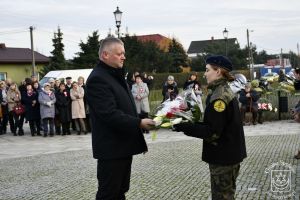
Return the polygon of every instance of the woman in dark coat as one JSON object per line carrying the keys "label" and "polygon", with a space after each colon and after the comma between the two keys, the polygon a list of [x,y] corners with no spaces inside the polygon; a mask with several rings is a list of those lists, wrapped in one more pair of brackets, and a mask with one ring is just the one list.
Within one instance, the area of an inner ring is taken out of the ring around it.
{"label": "woman in dark coat", "polygon": [[25,117],[28,122],[29,120],[29,124],[32,137],[33,135],[34,137],[36,133],[39,137],[41,135],[40,132],[40,106],[38,100],[38,93],[35,91],[33,89],[31,84],[28,84],[26,87],[27,91],[22,96],[25,107]]}
{"label": "woman in dark coat", "polygon": [[164,83],[162,93],[163,97],[163,101],[164,101],[170,98],[171,100],[175,99],[178,94],[179,93],[177,84],[174,79],[174,76],[170,75],[169,75],[166,82]]}
{"label": "woman in dark coat", "polygon": [[195,73],[193,73],[189,75],[188,79],[184,84],[183,89],[186,90],[193,88],[193,89],[197,88],[197,90],[201,90],[201,86],[199,82],[197,80],[197,74]]}
{"label": "woman in dark coat", "polygon": [[65,84],[64,83],[60,83],[59,88],[56,93],[55,95],[56,97],[56,111],[58,112],[56,116],[60,119],[57,120],[62,124],[62,135],[70,134],[69,123],[70,125],[71,119],[71,115],[69,111],[68,105],[70,104],[71,99],[69,94],[65,88]]}

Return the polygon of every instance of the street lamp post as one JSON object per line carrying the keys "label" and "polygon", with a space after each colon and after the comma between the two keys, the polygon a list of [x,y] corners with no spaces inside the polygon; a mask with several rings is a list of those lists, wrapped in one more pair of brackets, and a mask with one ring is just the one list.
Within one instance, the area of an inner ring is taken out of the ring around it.
{"label": "street lamp post", "polygon": [[117,31],[118,38],[120,38],[120,31],[121,21],[122,13],[119,9],[119,7],[117,7],[117,10],[112,13],[114,14],[116,23]]}
{"label": "street lamp post", "polygon": [[225,41],[225,54],[227,57],[227,52],[228,38],[228,30],[225,28],[223,32],[223,34]]}

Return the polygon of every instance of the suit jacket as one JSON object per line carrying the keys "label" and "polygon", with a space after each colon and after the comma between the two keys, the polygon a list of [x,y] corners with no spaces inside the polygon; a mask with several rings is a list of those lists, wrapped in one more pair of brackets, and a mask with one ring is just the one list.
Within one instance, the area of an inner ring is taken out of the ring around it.
{"label": "suit jacket", "polygon": [[86,96],[90,111],[90,116],[92,124],[92,138],[93,156],[97,159],[114,159],[123,158],[147,151],[147,146],[142,132],[140,128],[140,124],[141,120],[138,116],[135,105],[134,100],[126,82],[124,74],[122,69],[116,69],[105,64],[104,62],[100,61],[98,65],[94,68],[89,77],[86,84]]}

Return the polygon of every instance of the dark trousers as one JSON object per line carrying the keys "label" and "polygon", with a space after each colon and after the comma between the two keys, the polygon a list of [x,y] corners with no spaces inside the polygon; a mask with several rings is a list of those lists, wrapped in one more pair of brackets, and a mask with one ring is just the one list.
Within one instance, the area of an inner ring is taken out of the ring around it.
{"label": "dark trousers", "polygon": [[15,114],[13,111],[10,111],[9,114],[9,120],[10,128],[11,132],[15,134],[17,130],[18,127],[20,132],[20,115]]}
{"label": "dark trousers", "polygon": [[126,200],[125,193],[129,190],[130,182],[131,168],[132,160],[132,156],[126,158],[109,160],[98,160],[97,170],[98,186],[98,190],[96,196],[96,200]]}
{"label": "dark trousers", "polygon": [[[49,132],[49,130],[50,129],[50,135],[54,135],[54,118],[43,118],[43,125],[44,135],[47,135]],[[49,128],[48,130],[48,125],[49,123]]]}
{"label": "dark trousers", "polygon": [[9,118],[8,113],[4,113],[6,114],[3,114],[1,124],[1,131],[4,135],[6,133],[7,129],[8,120]]}
{"label": "dark trousers", "polygon": [[65,122],[61,123],[62,125],[62,131],[63,135],[68,134],[68,132],[70,132],[69,128],[70,124],[70,122]]}
{"label": "dark trousers", "polygon": [[24,113],[20,115],[19,125],[19,129],[23,131],[23,126],[25,118],[25,113]]}
{"label": "dark trousers", "polygon": [[29,124],[31,133],[33,136],[35,133],[40,134],[40,119],[35,119],[37,120],[29,120]]}
{"label": "dark trousers", "polygon": [[241,115],[243,123],[245,119],[245,114],[246,112],[250,112],[250,109],[251,110],[252,116],[252,121],[255,122],[257,118],[258,110],[258,108],[253,106],[252,105],[251,109],[250,108],[251,107],[247,106],[242,105],[240,111],[241,109]]}
{"label": "dark trousers", "polygon": [[209,164],[210,175],[211,179],[211,190],[212,200],[233,200],[235,199],[234,194],[235,196],[236,184],[236,180],[238,176],[240,167],[240,163],[233,165],[224,166]]}
{"label": "dark trousers", "polygon": [[61,133],[61,124],[60,120],[61,122],[60,117],[59,115],[55,115],[54,122],[55,126],[55,130],[56,134],[60,135]]}

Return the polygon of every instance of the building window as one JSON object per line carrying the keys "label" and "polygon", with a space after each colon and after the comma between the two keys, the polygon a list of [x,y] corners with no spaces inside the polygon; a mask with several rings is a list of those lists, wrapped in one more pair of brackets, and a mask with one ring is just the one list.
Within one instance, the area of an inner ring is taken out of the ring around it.
{"label": "building window", "polygon": [[0,80],[6,80],[7,78],[7,73],[5,72],[0,72]]}

